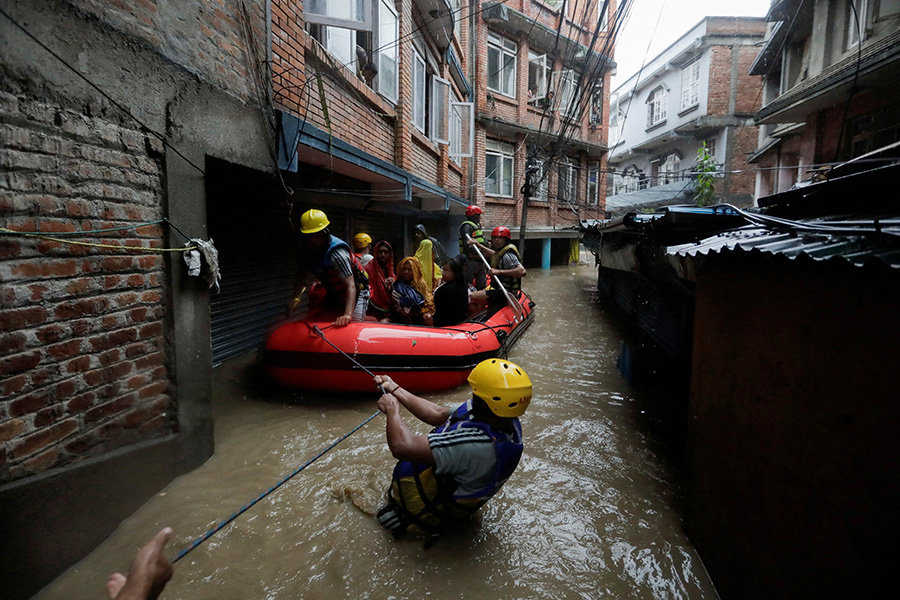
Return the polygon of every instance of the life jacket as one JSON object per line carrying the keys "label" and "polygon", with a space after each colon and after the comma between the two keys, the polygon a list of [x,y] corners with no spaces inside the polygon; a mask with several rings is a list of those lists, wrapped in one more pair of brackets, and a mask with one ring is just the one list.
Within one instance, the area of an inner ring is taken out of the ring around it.
{"label": "life jacket", "polygon": [[[521,278],[509,276],[498,276],[500,281],[508,292],[515,292],[521,290]],[[491,260],[491,268],[499,268],[500,262],[504,254],[510,251],[519,257],[518,251],[515,245],[509,244],[492,255]]]}
{"label": "life jacket", "polygon": [[460,234],[459,241],[460,253],[466,254],[468,246],[467,240],[462,233],[462,227],[465,225],[471,225],[475,230],[469,235],[480,244],[484,244],[484,239],[483,232],[480,225],[467,220],[460,224]]}
{"label": "life jacket", "polygon": [[434,429],[432,434],[452,431],[465,427],[478,428],[487,434],[492,440],[497,461],[491,480],[480,490],[473,494],[463,495],[455,494],[459,484],[447,475],[437,476],[433,465],[399,460],[393,471],[390,499],[396,507],[407,530],[431,533],[436,533],[458,524],[468,518],[497,493],[516,468],[523,451],[521,427],[518,419],[513,420],[513,433],[509,434],[495,430],[488,424],[473,420],[470,402],[465,402],[454,411],[446,423]]}
{"label": "life jacket", "polygon": [[326,288],[328,292],[325,303],[338,301],[345,295],[345,283],[338,270],[331,265],[331,258],[334,252],[341,248],[346,249],[349,255],[354,280],[357,292],[364,290],[369,291],[368,275],[361,265],[356,254],[351,251],[347,243],[332,235],[329,241],[329,245],[311,265],[312,272]]}

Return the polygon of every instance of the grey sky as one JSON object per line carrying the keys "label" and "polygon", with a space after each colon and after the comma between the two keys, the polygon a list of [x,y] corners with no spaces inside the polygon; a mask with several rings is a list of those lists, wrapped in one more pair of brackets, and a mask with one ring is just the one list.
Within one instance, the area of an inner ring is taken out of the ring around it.
{"label": "grey sky", "polygon": [[615,60],[618,66],[617,74],[612,81],[613,89],[639,70],[645,59],[648,61],[664,50],[706,16],[765,16],[770,5],[770,0],[634,0],[629,16],[620,34],[615,51]]}

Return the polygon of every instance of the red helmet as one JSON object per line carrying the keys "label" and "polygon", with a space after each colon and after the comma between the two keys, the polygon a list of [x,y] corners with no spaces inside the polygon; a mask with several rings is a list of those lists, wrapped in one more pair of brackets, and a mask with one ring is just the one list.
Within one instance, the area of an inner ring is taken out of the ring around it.
{"label": "red helmet", "polygon": [[511,234],[509,228],[502,226],[498,226],[493,229],[492,233],[492,237],[504,237],[510,240]]}
{"label": "red helmet", "polygon": [[471,217],[475,215],[479,215],[483,213],[483,210],[479,206],[475,205],[469,205],[466,209],[465,213],[466,217]]}

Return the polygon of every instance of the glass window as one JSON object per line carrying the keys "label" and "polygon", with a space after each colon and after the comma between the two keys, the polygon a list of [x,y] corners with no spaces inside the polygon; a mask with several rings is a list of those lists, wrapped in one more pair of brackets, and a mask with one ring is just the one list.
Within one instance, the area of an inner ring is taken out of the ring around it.
{"label": "glass window", "polygon": [[856,46],[859,42],[867,27],[867,0],[853,0],[853,2],[847,2],[846,15],[847,26],[846,43],[847,49]]}
{"label": "glass window", "polygon": [[648,117],[647,126],[651,127],[660,123],[666,120],[666,113],[667,91],[664,87],[659,87],[652,91],[648,99]]}
{"label": "glass window", "polygon": [[516,97],[516,43],[493,33],[488,33],[487,84],[488,89],[510,97]]}
{"label": "glass window", "polygon": [[423,133],[425,133],[426,111],[426,69],[425,62],[416,49],[413,50],[412,104],[413,125]]}
{"label": "glass window", "polygon": [[602,125],[603,111],[603,83],[601,79],[594,87],[592,95],[590,118],[590,125],[597,126]]}
{"label": "glass window", "polygon": [[378,41],[376,47],[378,51],[377,65],[378,71],[376,87],[379,93],[392,101],[396,102],[398,94],[398,81],[399,46],[398,41],[399,21],[393,3],[386,0],[379,0],[379,14]]}
{"label": "glass window", "polygon": [[548,60],[545,54],[538,55],[529,51],[528,93],[528,102],[534,102],[545,98],[547,94],[547,82],[549,69]]}
{"label": "glass window", "polygon": [[514,148],[511,144],[489,139],[486,142],[485,177],[485,193],[489,195],[508,197],[512,197],[513,193],[514,153]]}
{"label": "glass window", "polygon": [[678,153],[673,153],[668,156],[662,166],[662,174],[666,177],[667,181],[677,176],[681,169],[681,157]]}
{"label": "glass window", "polygon": [[686,67],[682,70],[682,110],[699,104],[700,78],[700,61],[696,60],[690,65]]}
{"label": "glass window", "polygon": [[600,32],[606,32],[608,25],[608,3],[603,0],[598,0],[599,12],[598,19],[600,26]]}
{"label": "glass window", "polygon": [[474,125],[474,107],[472,102],[451,102],[450,111],[450,146],[449,150],[450,158],[459,165],[461,158],[473,157]]}
{"label": "glass window", "polygon": [[448,122],[447,124],[451,86],[450,82],[436,76],[432,76],[432,97],[430,105],[431,135],[433,140],[438,143],[445,144],[449,144]]}
{"label": "glass window", "polygon": [[566,116],[574,116],[578,111],[578,103],[576,100],[577,77],[574,71],[570,70],[565,70],[555,74],[556,78],[554,86],[559,96],[559,102],[558,109],[560,113]]}
{"label": "glass window", "polygon": [[372,8],[371,0],[308,0],[304,5],[304,18],[307,24],[318,24],[341,27],[364,31],[372,31]]}
{"label": "glass window", "polygon": [[587,204],[595,206],[599,204],[600,171],[600,165],[599,161],[595,161],[588,163],[588,176],[587,199]]}
{"label": "glass window", "polygon": [[559,165],[558,191],[557,196],[559,201],[570,203],[576,202],[577,198],[577,171],[574,162],[567,158],[561,158]]}

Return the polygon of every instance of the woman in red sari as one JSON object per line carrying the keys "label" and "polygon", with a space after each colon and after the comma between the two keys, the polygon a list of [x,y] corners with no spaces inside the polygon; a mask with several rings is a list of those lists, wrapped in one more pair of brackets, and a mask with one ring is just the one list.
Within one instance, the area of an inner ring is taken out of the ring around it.
{"label": "woman in red sari", "polygon": [[393,251],[391,245],[385,241],[380,241],[375,244],[373,251],[374,257],[365,267],[369,279],[370,293],[368,315],[382,322],[390,322],[390,302],[392,285],[395,279]]}

